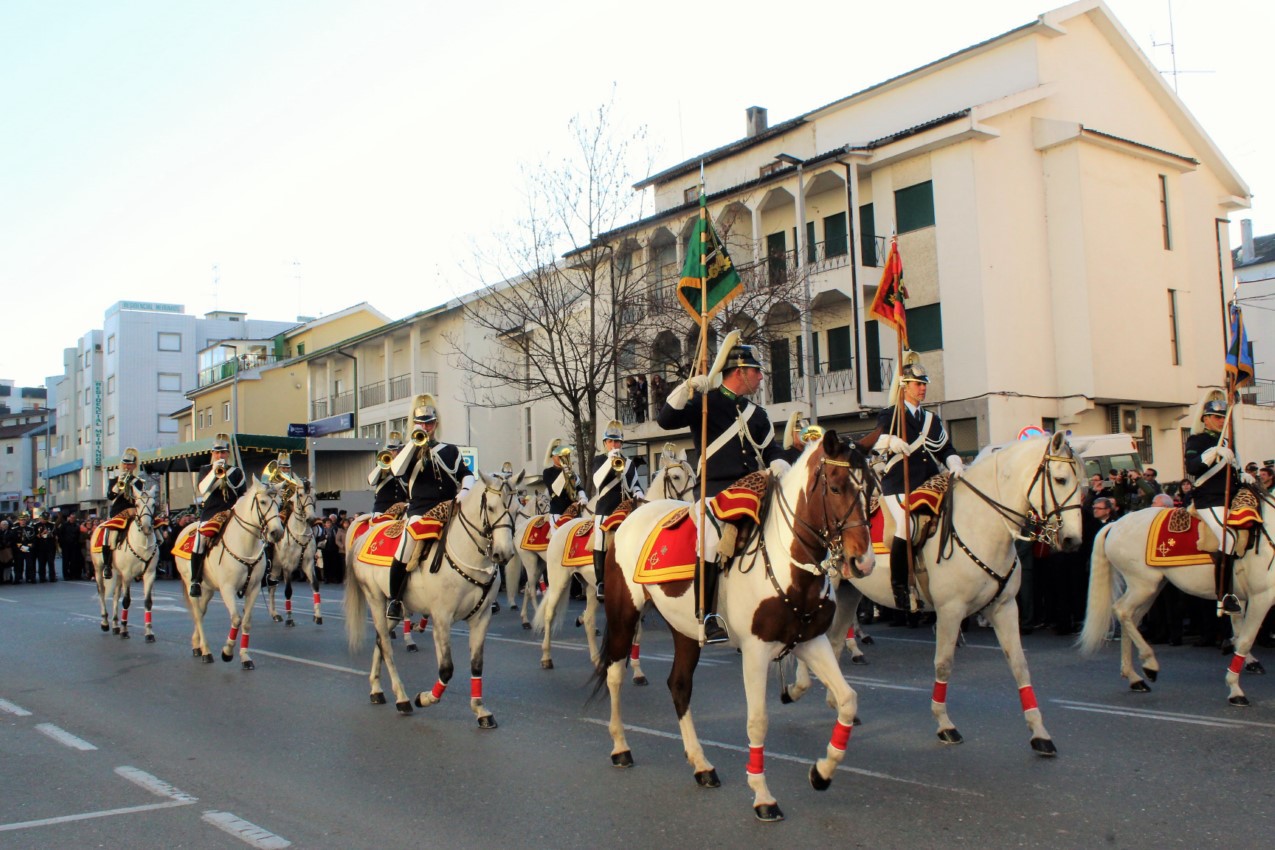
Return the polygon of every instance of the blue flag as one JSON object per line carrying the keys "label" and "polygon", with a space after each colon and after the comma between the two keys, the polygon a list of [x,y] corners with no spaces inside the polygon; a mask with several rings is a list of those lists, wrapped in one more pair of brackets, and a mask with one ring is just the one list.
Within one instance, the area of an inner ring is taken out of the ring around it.
{"label": "blue flag", "polygon": [[1254,384],[1255,371],[1251,344],[1248,340],[1241,311],[1237,304],[1233,302],[1229,305],[1229,342],[1226,355],[1225,369],[1232,388]]}

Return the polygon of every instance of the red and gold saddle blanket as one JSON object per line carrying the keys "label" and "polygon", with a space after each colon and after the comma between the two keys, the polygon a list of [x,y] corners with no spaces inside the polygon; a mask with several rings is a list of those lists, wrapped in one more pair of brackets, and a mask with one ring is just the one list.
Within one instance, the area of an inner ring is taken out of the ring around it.
{"label": "red and gold saddle blanket", "polygon": [[914,512],[921,512],[937,516],[941,502],[949,487],[949,476],[941,474],[932,477],[913,490],[909,498],[909,511]]}
{"label": "red and gold saddle blanket", "polygon": [[746,517],[756,524],[760,524],[759,512],[762,499],[766,493],[769,477],[767,472],[754,472],[742,478],[710,499],[708,503],[709,509],[717,519],[728,521]]}
{"label": "red and gold saddle blanket", "polygon": [[571,530],[570,537],[563,551],[562,562],[562,567],[572,569],[593,563],[592,539],[594,526],[594,520],[579,523]]}
{"label": "red and gold saddle blanket", "polygon": [[1163,510],[1154,517],[1148,532],[1146,562],[1150,567],[1165,568],[1187,566],[1211,563],[1210,553],[1200,551],[1198,544],[1201,521],[1183,508]]}
{"label": "red and gold saddle blanket", "polygon": [[539,515],[531,518],[524,530],[520,544],[520,548],[530,551],[545,551],[548,547],[549,539],[555,526],[551,523],[546,515]]}
{"label": "red and gold saddle blanket", "polygon": [[614,512],[607,516],[603,522],[602,527],[604,532],[614,532],[636,506],[635,500],[631,499],[626,499],[621,501]]}
{"label": "red and gold saddle blanket", "polygon": [[403,519],[394,519],[384,515],[369,518],[357,524],[355,536],[366,531],[356,557],[358,561],[371,566],[389,566],[397,553],[404,531],[414,540],[427,542],[439,540],[450,517],[454,502],[448,501],[439,504],[423,515],[410,522]]}
{"label": "red and gold saddle blanket", "polygon": [[634,577],[635,582],[642,584],[655,584],[693,579],[697,562],[696,548],[698,529],[694,521],[690,519],[690,508],[682,507],[665,515],[648,534],[642,549]]}
{"label": "red and gold saddle blanket", "polygon": [[889,553],[890,546],[886,544],[884,535],[885,527],[885,512],[877,502],[875,508],[870,514],[869,518],[871,539],[874,553],[878,555]]}
{"label": "red and gold saddle blanket", "polygon": [[192,523],[180,532],[171,553],[177,558],[190,560],[194,545],[194,535],[197,530],[212,543],[220,536],[223,528],[231,513],[230,511],[222,511],[209,520]]}

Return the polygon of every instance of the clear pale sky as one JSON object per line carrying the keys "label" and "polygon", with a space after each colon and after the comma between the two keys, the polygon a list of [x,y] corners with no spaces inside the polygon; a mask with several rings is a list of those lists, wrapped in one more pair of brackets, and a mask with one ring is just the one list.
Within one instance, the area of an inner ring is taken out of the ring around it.
{"label": "clear pale sky", "polygon": [[[398,0],[178,0],[3,0],[0,4],[0,316],[0,376],[31,386],[61,372],[61,350],[101,323],[105,309],[119,299],[182,303],[192,315],[225,308],[268,320],[331,313],[365,299],[395,319],[476,287],[463,265],[519,212],[520,166],[563,154],[568,119],[599,106],[615,90],[619,123],[648,128],[658,169],[739,138],[748,105],[765,106],[774,124],[1027,22],[1058,4],[1047,0],[754,2],[480,2],[467,4]],[[1257,234],[1275,233],[1273,126],[1268,95],[1275,3],[1265,0],[1175,0],[1173,14],[1179,94],[1255,194],[1252,210],[1231,215],[1236,243],[1240,218],[1252,218]],[[1109,7],[1158,68],[1171,68],[1168,0],[1108,0]]]}

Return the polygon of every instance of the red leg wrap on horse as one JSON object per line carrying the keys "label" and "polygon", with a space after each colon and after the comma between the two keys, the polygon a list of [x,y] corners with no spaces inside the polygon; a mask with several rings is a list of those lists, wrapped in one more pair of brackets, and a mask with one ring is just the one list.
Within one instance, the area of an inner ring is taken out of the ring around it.
{"label": "red leg wrap on horse", "polygon": [[248,649],[249,643],[249,634],[245,632],[240,639],[240,648],[244,650]]}
{"label": "red leg wrap on horse", "polygon": [[152,612],[148,610],[144,614],[144,621],[147,626],[150,626],[152,623]]}
{"label": "red leg wrap on horse", "polygon": [[749,774],[759,775],[764,773],[764,747],[757,747],[749,746],[749,758],[747,768]]}
{"label": "red leg wrap on horse", "polygon": [[441,699],[447,687],[441,680],[437,681],[432,690],[432,696],[436,699]]}
{"label": "red leg wrap on horse", "polygon": [[129,612],[127,608],[121,610],[121,623],[127,624],[128,620],[128,614]]}
{"label": "red leg wrap on horse", "polygon": [[1237,654],[1234,654],[1228,668],[1230,672],[1234,673],[1238,675],[1243,671],[1245,663],[1245,656]]}
{"label": "red leg wrap on horse", "polygon": [[1037,700],[1034,693],[1034,689],[1030,685],[1019,688],[1020,701],[1024,712],[1038,708]]}
{"label": "red leg wrap on horse", "polygon": [[238,635],[238,627],[232,627],[229,632],[228,642],[233,643],[237,639]]}
{"label": "red leg wrap on horse", "polygon": [[285,612],[291,614],[292,612],[292,602],[290,598],[285,601]]}
{"label": "red leg wrap on horse", "polygon": [[852,730],[852,726],[837,722],[834,727],[830,743],[832,747],[840,751],[844,751],[851,736]]}
{"label": "red leg wrap on horse", "polygon": [[483,695],[482,678],[480,677],[471,677],[471,698],[477,699],[481,699]]}
{"label": "red leg wrap on horse", "polygon": [[855,628],[852,624],[848,629],[846,635],[846,640],[851,640],[855,639]]}
{"label": "red leg wrap on horse", "polygon": [[317,591],[313,595],[313,602],[316,606],[320,604],[320,595]]}
{"label": "red leg wrap on horse", "polygon": [[630,651],[630,660],[638,660],[640,655],[640,646],[637,644],[633,644]]}
{"label": "red leg wrap on horse", "polygon": [[412,626],[412,622],[410,618],[404,618],[402,625],[402,631],[404,636],[406,637],[410,635],[411,628]]}
{"label": "red leg wrap on horse", "polygon": [[932,701],[941,704],[945,704],[947,691],[947,683],[935,681],[933,689]]}

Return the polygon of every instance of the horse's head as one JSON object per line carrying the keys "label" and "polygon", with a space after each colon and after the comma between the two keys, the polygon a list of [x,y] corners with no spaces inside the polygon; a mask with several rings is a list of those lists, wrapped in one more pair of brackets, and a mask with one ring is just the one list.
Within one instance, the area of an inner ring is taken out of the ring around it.
{"label": "horse's head", "polygon": [[[478,471],[480,486],[471,488],[462,505],[462,511],[474,521],[490,544],[489,558],[498,565],[507,561],[515,555],[513,538],[514,520],[511,510],[516,490],[508,477],[491,475]],[[521,481],[521,473],[517,480]]]}
{"label": "horse's head", "polygon": [[248,501],[248,509],[252,523],[257,526],[264,542],[276,543],[283,540],[285,529],[280,512],[280,504],[281,494],[278,488],[263,479],[252,476],[251,484],[243,499]]}
{"label": "horse's head", "polygon": [[296,517],[300,524],[308,526],[309,519],[316,514],[316,502],[311,482],[307,479],[301,479],[301,486],[297,487],[292,490],[291,500],[293,507],[292,517]]}
{"label": "horse's head", "polygon": [[679,459],[674,462],[663,466],[653,478],[649,489],[648,498],[657,498],[679,500],[687,500],[696,483],[696,476],[695,471],[685,459]]}
{"label": "horse's head", "polygon": [[156,505],[158,501],[158,488],[155,484],[150,487],[138,492],[136,500],[136,514],[138,524],[144,534],[150,535],[154,527],[154,516]]}
{"label": "horse's head", "polygon": [[[1081,493],[1082,475],[1081,461],[1062,432],[1048,437],[1039,437],[1017,443],[993,453],[982,461],[971,466],[968,472],[978,476],[976,470],[985,465],[1000,468],[1000,476],[1015,487],[1022,487],[1025,496],[1026,510],[1022,531],[1024,535],[1065,551],[1074,551],[1080,547],[1082,538]],[[1008,494],[1002,487],[1000,496],[1009,504]]]}
{"label": "horse's head", "polygon": [[843,570],[860,577],[868,575],[875,565],[867,513],[867,494],[873,477],[867,461],[856,445],[841,440],[833,430],[828,430],[820,442],[809,445],[782,481],[786,485],[791,478],[802,488],[794,514],[792,557],[800,563],[835,562]]}

